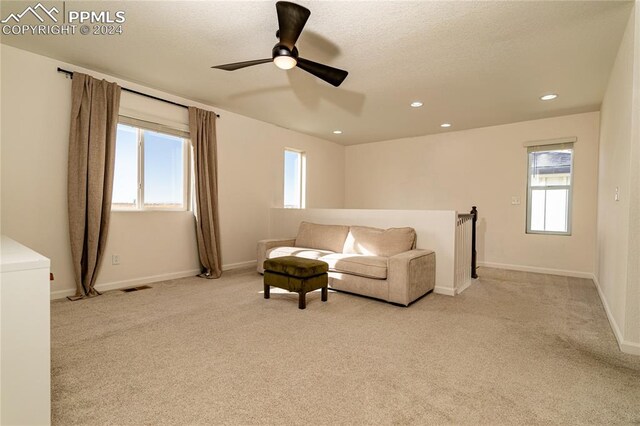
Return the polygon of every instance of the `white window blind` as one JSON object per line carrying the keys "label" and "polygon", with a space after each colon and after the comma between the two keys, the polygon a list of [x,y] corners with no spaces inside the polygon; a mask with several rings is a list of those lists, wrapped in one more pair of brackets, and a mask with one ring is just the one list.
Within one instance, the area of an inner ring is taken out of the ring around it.
{"label": "white window blind", "polygon": [[190,139],[190,133],[186,131],[162,124],[144,120],[123,115],[119,115],[119,123],[125,124],[130,126],[162,133],[171,135],[186,139]]}

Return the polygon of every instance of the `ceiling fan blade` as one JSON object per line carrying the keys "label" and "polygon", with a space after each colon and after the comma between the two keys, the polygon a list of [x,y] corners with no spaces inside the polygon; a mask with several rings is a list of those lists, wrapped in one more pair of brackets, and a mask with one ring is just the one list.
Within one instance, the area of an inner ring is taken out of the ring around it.
{"label": "ceiling fan blade", "polygon": [[310,10],[294,3],[284,1],[278,1],[276,4],[279,26],[279,36],[281,44],[285,45],[288,49],[292,51],[310,15]]}
{"label": "ceiling fan blade", "polygon": [[329,83],[336,87],[340,86],[340,85],[348,75],[347,71],[342,70],[318,63],[302,58],[297,58],[297,66],[307,72]]}
{"label": "ceiling fan blade", "polygon": [[232,71],[243,68],[247,67],[261,64],[269,62],[272,62],[272,57],[267,59],[263,59],[248,61],[233,63],[215,66],[210,67],[212,68],[221,69],[227,71]]}

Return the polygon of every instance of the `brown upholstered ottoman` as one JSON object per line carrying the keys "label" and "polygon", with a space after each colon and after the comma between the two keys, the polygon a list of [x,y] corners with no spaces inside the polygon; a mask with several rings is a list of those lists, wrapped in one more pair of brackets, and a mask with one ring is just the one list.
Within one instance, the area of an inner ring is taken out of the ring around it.
{"label": "brown upholstered ottoman", "polygon": [[299,309],[306,309],[306,293],[318,289],[322,289],[321,301],[326,302],[328,295],[328,264],[322,261],[291,256],[287,256],[264,260],[264,299],[270,299],[270,286],[274,286],[280,288],[299,294]]}

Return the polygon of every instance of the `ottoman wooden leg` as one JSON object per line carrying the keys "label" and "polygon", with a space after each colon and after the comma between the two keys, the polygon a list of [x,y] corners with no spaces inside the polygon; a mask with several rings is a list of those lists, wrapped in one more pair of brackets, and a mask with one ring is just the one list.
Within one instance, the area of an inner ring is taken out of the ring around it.
{"label": "ottoman wooden leg", "polygon": [[270,286],[268,284],[264,284],[264,297],[265,299],[269,299],[270,297]]}
{"label": "ottoman wooden leg", "polygon": [[324,302],[326,302],[328,298],[328,287],[326,286],[324,287],[322,287],[321,294],[321,300]]}
{"label": "ottoman wooden leg", "polygon": [[301,291],[300,293],[299,291],[299,309],[305,309],[306,307],[306,293]]}

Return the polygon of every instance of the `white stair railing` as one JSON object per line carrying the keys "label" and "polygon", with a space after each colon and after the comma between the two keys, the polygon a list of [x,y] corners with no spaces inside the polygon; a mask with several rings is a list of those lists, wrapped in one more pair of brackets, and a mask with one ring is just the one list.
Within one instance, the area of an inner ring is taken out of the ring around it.
{"label": "white stair railing", "polygon": [[455,264],[454,285],[456,293],[460,293],[470,285],[472,278],[476,278],[475,273],[475,257],[474,253],[475,249],[474,239],[475,229],[474,229],[477,212],[474,207],[471,214],[458,214],[456,222],[455,243]]}

